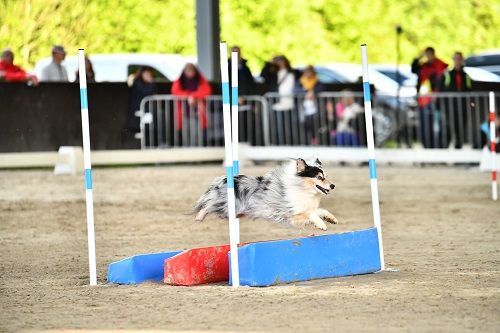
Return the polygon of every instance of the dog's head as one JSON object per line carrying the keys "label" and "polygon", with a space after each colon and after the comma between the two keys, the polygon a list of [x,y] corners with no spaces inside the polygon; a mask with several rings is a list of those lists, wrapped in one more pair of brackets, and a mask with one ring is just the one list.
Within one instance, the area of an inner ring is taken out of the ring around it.
{"label": "dog's head", "polygon": [[307,187],[319,194],[328,195],[331,189],[332,191],[336,186],[330,182],[327,178],[326,174],[323,169],[320,161],[316,158],[313,162],[308,164],[304,159],[298,158],[296,161],[296,165],[297,171],[296,175],[303,178],[305,183]]}

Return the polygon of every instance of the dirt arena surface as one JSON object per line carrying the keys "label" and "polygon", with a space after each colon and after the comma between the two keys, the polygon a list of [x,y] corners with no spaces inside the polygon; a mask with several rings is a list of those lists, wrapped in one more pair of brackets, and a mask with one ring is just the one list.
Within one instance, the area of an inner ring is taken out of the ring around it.
{"label": "dirt arena surface", "polygon": [[[224,169],[219,165],[99,169],[94,171],[95,216],[99,287],[88,287],[88,271],[83,176],[55,176],[48,170],[0,171],[0,331],[129,331],[270,332],[372,331],[457,332],[466,331],[497,332],[500,326],[500,203],[490,200],[489,174],[463,168],[426,168],[378,167],[384,242],[387,266],[400,271],[352,277],[319,280],[264,288],[243,287],[235,291],[223,284],[187,288],[151,283],[134,286],[106,285],[107,263],[135,254],[220,244],[228,242],[228,228],[225,222],[211,218],[199,225],[185,214],[212,179]],[[340,232],[370,227],[372,222],[368,168],[346,167],[328,167],[329,176],[337,186],[333,194],[323,201],[323,206],[333,212],[342,223],[330,226],[328,232]],[[302,236],[319,231],[311,229],[297,230],[274,224],[242,219],[241,241],[250,241]],[[264,173],[270,166],[245,169],[253,175]]]}

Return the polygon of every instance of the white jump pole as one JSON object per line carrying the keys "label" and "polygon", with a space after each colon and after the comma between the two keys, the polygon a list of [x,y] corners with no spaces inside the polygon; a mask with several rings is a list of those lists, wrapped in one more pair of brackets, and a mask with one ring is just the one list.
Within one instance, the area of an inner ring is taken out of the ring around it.
{"label": "white jump pole", "polygon": [[238,153],[239,137],[238,129],[239,131],[238,112],[239,112],[238,105],[238,52],[233,51],[231,55],[231,104],[232,126],[232,142],[233,173],[235,176],[239,174],[239,158]]}
{"label": "white jump pole", "polygon": [[497,177],[496,154],[496,139],[495,108],[495,97],[494,92],[489,92],[489,106],[490,136],[491,162],[492,180],[492,199],[496,201],[498,197],[497,190]]}
{"label": "white jump pole", "polygon": [[220,62],[223,105],[224,139],[225,143],[225,160],[227,179],[227,191],[229,219],[230,248],[231,254],[230,259],[231,263],[232,285],[234,287],[239,287],[240,283],[239,274],[238,251],[239,231],[237,225],[238,222],[236,218],[235,205],[234,178],[232,149],[231,122],[231,111],[229,85],[227,47],[226,42],[220,42]]}
{"label": "white jump pole", "polygon": [[371,99],[370,86],[368,72],[368,65],[367,48],[366,44],[361,45],[362,66],[364,101],[367,143],[369,163],[372,206],[374,221],[374,225],[377,229],[381,270],[385,269],[382,239],[380,209],[379,202],[375,155],[374,140],[372,116]]}
{"label": "white jump pole", "polygon": [[87,86],[86,80],[85,54],[83,49],[79,49],[78,55],[79,67],[80,98],[81,104],[82,132],[83,143],[84,161],[86,196],[87,231],[88,237],[88,253],[89,265],[90,285],[93,286],[97,285],[96,261],[95,244],[94,219],[92,183],[92,176],[90,146],[89,124],[88,109]]}
{"label": "white jump pole", "polygon": [[[239,113],[238,94],[238,52],[233,51],[231,54],[231,118],[232,124],[231,128],[232,138],[232,148],[233,170],[233,175],[236,176],[239,174],[239,155],[238,151],[239,145],[239,122],[238,117]],[[239,219],[236,219],[235,226],[236,229],[235,234],[237,237],[236,241],[239,245],[240,241],[240,223]]]}

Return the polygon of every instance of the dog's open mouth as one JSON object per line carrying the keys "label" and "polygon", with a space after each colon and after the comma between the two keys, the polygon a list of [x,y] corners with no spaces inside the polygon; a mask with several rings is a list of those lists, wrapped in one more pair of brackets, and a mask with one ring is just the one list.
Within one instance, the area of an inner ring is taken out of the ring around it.
{"label": "dog's open mouth", "polygon": [[326,189],[318,185],[316,185],[316,188],[320,190],[323,194],[327,195],[329,193],[329,189]]}

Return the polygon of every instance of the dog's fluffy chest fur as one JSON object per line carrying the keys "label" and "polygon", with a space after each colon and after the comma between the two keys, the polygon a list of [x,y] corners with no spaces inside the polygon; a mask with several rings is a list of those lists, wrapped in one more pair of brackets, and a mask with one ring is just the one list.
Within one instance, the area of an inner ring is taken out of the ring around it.
{"label": "dog's fluffy chest fur", "polygon": [[290,202],[291,207],[293,207],[292,211],[293,215],[299,214],[307,212],[314,211],[318,209],[320,205],[321,198],[318,194],[314,193],[303,192],[297,191],[289,191],[287,194],[288,199]]}

